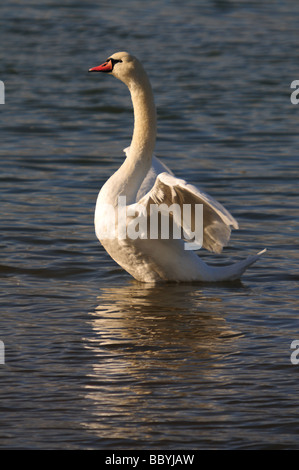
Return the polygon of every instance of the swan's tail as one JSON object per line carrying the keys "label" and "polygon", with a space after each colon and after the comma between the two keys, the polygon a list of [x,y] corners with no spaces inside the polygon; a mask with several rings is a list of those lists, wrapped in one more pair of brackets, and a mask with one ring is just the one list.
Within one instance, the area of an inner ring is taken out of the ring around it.
{"label": "swan's tail", "polygon": [[212,274],[215,281],[230,281],[239,279],[249,266],[256,262],[266,251],[266,248],[255,255],[251,255],[247,258],[234,264],[228,266],[218,267],[213,267],[209,266],[212,270]]}

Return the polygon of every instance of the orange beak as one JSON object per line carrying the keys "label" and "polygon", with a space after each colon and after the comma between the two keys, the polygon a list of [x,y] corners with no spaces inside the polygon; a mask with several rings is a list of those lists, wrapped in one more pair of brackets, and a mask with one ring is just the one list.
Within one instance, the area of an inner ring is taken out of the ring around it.
{"label": "orange beak", "polygon": [[101,72],[108,73],[112,71],[113,69],[113,65],[111,60],[110,59],[104,63],[100,65],[89,69],[89,72]]}

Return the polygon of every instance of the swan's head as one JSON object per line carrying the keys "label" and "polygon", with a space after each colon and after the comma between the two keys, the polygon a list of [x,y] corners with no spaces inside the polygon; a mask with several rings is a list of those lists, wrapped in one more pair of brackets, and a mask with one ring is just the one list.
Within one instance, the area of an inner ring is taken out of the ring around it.
{"label": "swan's head", "polygon": [[103,64],[89,69],[89,72],[102,72],[110,74],[127,84],[129,87],[131,82],[136,80],[139,76],[145,74],[144,70],[141,64],[136,57],[132,56],[127,52],[118,52],[111,55]]}

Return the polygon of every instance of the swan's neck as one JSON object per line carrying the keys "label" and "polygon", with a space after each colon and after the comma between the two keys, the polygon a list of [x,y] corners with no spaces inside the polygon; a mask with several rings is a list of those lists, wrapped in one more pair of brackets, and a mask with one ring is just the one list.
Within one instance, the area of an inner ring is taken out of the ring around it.
{"label": "swan's neck", "polygon": [[144,71],[137,79],[131,81],[127,84],[129,88],[133,105],[134,113],[134,129],[131,144],[126,159],[116,174],[120,184],[118,191],[118,195],[126,195],[128,205],[136,201],[136,196],[142,182],[150,168],[152,163],[152,157],[154,150],[156,138],[156,112],[152,90],[149,80]]}
{"label": "swan's neck", "polygon": [[141,81],[137,83],[136,82],[131,85],[130,89],[134,112],[134,128],[130,151],[130,155],[136,164],[140,160],[144,163],[151,162],[156,140],[156,110],[151,86],[146,74]]}

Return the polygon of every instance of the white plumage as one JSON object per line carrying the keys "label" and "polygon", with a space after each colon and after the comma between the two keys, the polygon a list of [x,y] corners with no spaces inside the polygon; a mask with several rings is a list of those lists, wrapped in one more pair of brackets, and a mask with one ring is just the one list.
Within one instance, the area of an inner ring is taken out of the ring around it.
{"label": "white plumage", "polygon": [[[126,158],[123,164],[105,183],[98,196],[95,213],[95,225],[96,233],[103,246],[113,259],[136,279],[143,282],[180,281],[204,281],[211,282],[232,280],[240,278],[244,271],[258,259],[265,250],[244,260],[228,266],[210,266],[203,262],[195,251],[188,249],[188,234],[196,222],[193,214],[190,226],[186,228],[181,217],[172,214],[171,224],[174,218],[176,226],[180,225],[185,231],[180,239],[171,238],[165,239],[161,238],[141,237],[119,236],[120,215],[116,216],[120,200],[126,200],[127,215],[124,222],[127,228],[132,221],[132,215],[138,207],[143,209],[144,222],[150,217],[151,204],[170,206],[176,204],[183,209],[187,203],[192,207],[203,204],[202,246],[208,250],[219,254],[228,243],[232,228],[238,229],[238,223],[230,213],[218,202],[209,195],[183,180],[175,177],[169,168],[153,155],[156,138],[156,111],[151,86],[146,73],[138,60],[126,52],[114,53],[104,64],[89,70],[109,73],[124,82],[130,90],[134,112],[134,130],[131,145],[125,150]],[[103,237],[103,233],[114,233],[113,237]]]}

